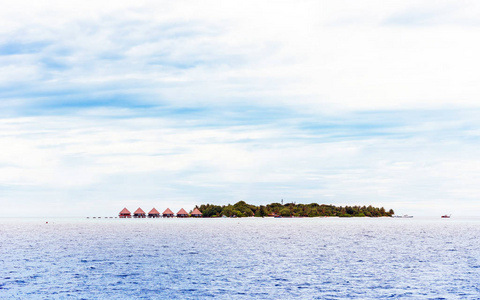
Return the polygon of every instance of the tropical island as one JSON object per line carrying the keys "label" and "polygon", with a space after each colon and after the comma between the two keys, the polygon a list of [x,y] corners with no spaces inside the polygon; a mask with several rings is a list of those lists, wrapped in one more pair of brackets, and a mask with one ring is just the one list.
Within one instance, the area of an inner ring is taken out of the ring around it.
{"label": "tropical island", "polygon": [[240,201],[232,205],[230,204],[221,206],[212,204],[203,204],[197,207],[201,212],[203,217],[253,217],[251,216],[260,217],[272,216],[279,217],[341,217],[391,217],[395,212],[391,209],[387,211],[383,207],[379,208],[370,206],[339,206],[320,204],[315,203],[305,204],[288,203],[284,204],[278,203],[274,203],[259,206],[248,204],[244,201]]}

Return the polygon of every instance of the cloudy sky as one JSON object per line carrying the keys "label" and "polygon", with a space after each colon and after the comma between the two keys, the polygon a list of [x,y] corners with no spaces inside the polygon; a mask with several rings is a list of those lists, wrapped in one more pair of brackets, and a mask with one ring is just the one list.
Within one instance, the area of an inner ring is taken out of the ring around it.
{"label": "cloudy sky", "polygon": [[475,1],[298,1],[41,1],[5,0],[0,15],[0,216],[114,216],[123,208],[192,209],[196,203],[228,204],[243,200],[255,204],[285,202],[383,206],[400,214],[429,215],[480,215],[480,58],[480,4]]}

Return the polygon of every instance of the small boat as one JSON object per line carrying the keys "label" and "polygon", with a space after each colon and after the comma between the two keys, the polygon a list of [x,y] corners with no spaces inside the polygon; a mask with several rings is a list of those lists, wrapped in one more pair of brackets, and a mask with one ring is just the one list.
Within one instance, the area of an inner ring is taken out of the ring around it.
{"label": "small boat", "polygon": [[450,215],[442,215],[441,218],[449,218],[452,216]]}

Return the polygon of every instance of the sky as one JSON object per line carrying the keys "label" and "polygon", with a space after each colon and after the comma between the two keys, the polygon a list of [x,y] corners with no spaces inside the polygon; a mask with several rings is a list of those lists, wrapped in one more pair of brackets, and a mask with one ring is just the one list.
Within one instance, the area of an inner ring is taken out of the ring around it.
{"label": "sky", "polygon": [[180,1],[57,1],[5,0],[0,15],[0,216],[115,216],[124,206],[132,211],[141,206],[147,213],[152,207],[191,210],[196,205],[207,203],[222,205],[242,200],[259,206],[273,202],[320,203],[338,205],[372,205],[416,216],[474,216],[480,214],[480,87],[480,18],[480,4],[476,1],[354,1]]}

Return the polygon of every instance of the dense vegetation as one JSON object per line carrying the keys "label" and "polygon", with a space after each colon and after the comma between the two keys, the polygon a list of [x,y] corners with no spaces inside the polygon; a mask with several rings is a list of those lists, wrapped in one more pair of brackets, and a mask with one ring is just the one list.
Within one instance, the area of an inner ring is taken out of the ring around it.
{"label": "dense vegetation", "polygon": [[288,204],[273,203],[263,206],[264,205],[257,206],[248,204],[242,200],[232,205],[231,204],[222,206],[210,204],[201,204],[198,208],[202,213],[204,217],[220,217],[224,216],[229,217],[248,217],[253,216],[258,217],[271,216],[294,217],[310,217],[327,216],[350,217],[373,217],[392,216],[395,212],[391,209],[387,212],[383,207],[379,208],[368,206],[338,206],[313,203],[309,204],[305,204],[287,203]]}

